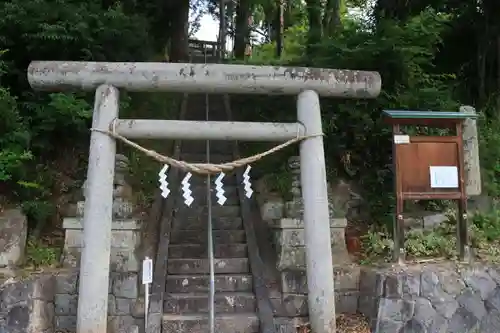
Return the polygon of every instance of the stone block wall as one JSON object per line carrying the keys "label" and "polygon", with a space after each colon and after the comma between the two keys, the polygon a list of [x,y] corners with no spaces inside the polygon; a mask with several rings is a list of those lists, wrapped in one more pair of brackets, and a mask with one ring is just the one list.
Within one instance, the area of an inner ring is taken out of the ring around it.
{"label": "stone block wall", "polygon": [[[140,266],[140,260],[137,256],[137,252],[140,244],[141,236],[141,222],[136,219],[126,219],[122,220],[116,220],[112,222],[111,241],[111,271],[116,272],[133,272],[137,273]],[[76,268],[80,267],[80,259],[83,246],[83,229],[81,224],[82,218],[65,218],[63,222],[63,227],[65,230],[65,241],[63,251],[63,267],[70,268]]]}
{"label": "stone block wall", "polygon": [[[137,255],[140,244],[141,222],[135,219],[113,220],[112,231],[111,257],[110,261],[111,267],[110,275],[108,308],[109,328],[108,332],[115,333],[129,332],[136,326],[142,327],[144,315],[139,294],[141,281],[139,277],[140,267],[140,260]],[[65,218],[63,225],[65,229],[65,241],[63,253],[63,266],[72,269],[71,273],[60,274],[57,278],[55,301],[55,329],[74,331],[76,327],[76,320],[78,296],[78,269],[80,265],[80,259],[82,248],[83,231],[80,218]]]}
{"label": "stone block wall", "polygon": [[[140,253],[142,229],[142,220],[133,217],[134,207],[132,203],[132,191],[125,178],[128,171],[128,159],[124,156],[117,153],[116,157],[112,213],[113,220],[111,234],[109,295],[108,299],[108,333],[130,333],[144,326],[144,309],[141,295],[141,282],[139,278],[141,263]],[[65,231],[65,240],[62,258],[62,266],[67,270],[56,277],[56,283],[54,300],[55,308],[55,328],[61,331],[74,332],[76,328],[76,320],[78,300],[78,290],[80,259],[84,244],[83,226],[82,226],[87,188],[87,181],[83,186],[83,200],[76,203],[72,216],[63,219],[63,227]]]}
{"label": "stone block wall", "polygon": [[53,276],[49,274],[43,274],[25,278],[16,279],[12,278],[4,281],[0,284],[0,333],[54,333],[54,296],[55,280]]}
{"label": "stone block wall", "polygon": [[454,263],[440,263],[442,264],[419,265],[395,268],[364,269],[360,276],[360,289],[359,310],[371,319],[372,332],[379,333],[416,333],[439,332],[468,333],[485,333],[500,332],[500,269],[496,266],[474,265],[458,265]]}
{"label": "stone block wall", "polygon": [[[290,270],[294,270],[305,271],[306,267],[305,250],[304,223],[302,219],[292,218],[283,218],[270,222],[273,229],[274,242],[277,252],[278,258],[277,267],[279,271]],[[332,245],[332,252],[334,264],[344,263],[348,262],[347,253],[345,243],[345,234],[346,220],[342,218],[330,218],[330,230]]]}
{"label": "stone block wall", "polygon": [[[268,226],[272,231],[272,241],[277,254],[276,268],[279,272],[281,294],[279,298],[272,298],[276,308],[283,313],[276,313],[281,317],[303,317],[308,316],[306,270],[303,210],[300,183],[300,167],[298,157],[292,157],[289,161],[289,170],[292,176],[290,199],[286,201],[279,195],[269,192],[264,181],[256,183],[256,193],[261,212],[262,219],[267,222]],[[341,200],[340,196],[332,195],[332,188],[329,189],[330,221],[326,221],[330,226],[332,245],[332,256],[335,268],[335,286],[337,293],[336,306],[337,312],[348,313],[356,313],[358,303],[358,286],[359,268],[351,265],[348,255],[345,242],[345,230],[347,223],[345,205],[349,195],[344,196],[345,200]]]}
{"label": "stone block wall", "polygon": [[23,264],[24,254],[27,237],[27,232],[28,226],[27,219],[20,209],[9,209],[2,212],[0,216],[0,268],[11,268]]}
{"label": "stone block wall", "polygon": [[[308,314],[308,303],[307,299],[308,295],[306,273],[305,271],[297,271],[287,270],[281,272],[281,280],[282,296],[281,303],[285,313],[278,315],[288,317],[306,317]],[[336,299],[336,311],[339,313],[356,313],[358,309],[358,302],[359,294],[358,289],[360,268],[354,265],[346,265],[334,267]]]}

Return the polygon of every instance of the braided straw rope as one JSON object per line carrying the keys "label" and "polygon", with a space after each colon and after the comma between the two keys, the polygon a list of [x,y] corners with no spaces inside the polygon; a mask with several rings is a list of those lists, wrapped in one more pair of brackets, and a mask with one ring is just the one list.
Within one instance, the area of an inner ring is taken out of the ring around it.
{"label": "braided straw rope", "polygon": [[106,134],[140,151],[159,162],[178,168],[186,172],[189,172],[201,175],[213,175],[222,172],[226,173],[232,171],[237,168],[253,163],[263,158],[302,140],[314,137],[323,136],[323,134],[304,136],[298,136],[259,154],[254,155],[244,158],[220,164],[202,163],[190,163],[185,161],[181,161],[167,156],[162,155],[153,150],[149,150],[117,133],[115,129],[117,119],[114,119],[110,126],[110,130],[104,130],[93,128],[90,130]]}

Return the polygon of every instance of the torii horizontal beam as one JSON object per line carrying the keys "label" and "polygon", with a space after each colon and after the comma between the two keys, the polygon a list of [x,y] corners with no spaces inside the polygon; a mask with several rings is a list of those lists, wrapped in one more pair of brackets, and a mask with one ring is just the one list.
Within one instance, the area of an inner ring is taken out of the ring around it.
{"label": "torii horizontal beam", "polygon": [[144,119],[118,119],[113,126],[113,130],[118,134],[128,138],[137,139],[169,139],[192,140],[227,140],[250,141],[267,141],[271,142],[286,141],[301,136],[305,135],[305,129],[303,125],[299,123],[246,122],[206,121],[190,121],[168,120]]}
{"label": "torii horizontal beam", "polygon": [[28,79],[32,88],[39,90],[61,91],[66,90],[81,90],[92,91],[102,84],[106,84],[130,91],[154,91],[200,93],[296,95],[304,90],[313,90],[321,96],[351,98],[377,98],[381,89],[381,78],[378,72],[350,70],[295,67],[259,66],[219,64],[200,64],[153,62],[144,63],[134,62],[85,62],[63,61],[32,61],[28,68]]}

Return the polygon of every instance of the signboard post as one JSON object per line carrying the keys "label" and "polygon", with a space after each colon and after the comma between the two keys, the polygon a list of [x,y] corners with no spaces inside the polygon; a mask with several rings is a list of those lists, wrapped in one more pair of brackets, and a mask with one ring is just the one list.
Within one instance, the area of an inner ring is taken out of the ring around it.
{"label": "signboard post", "polygon": [[[457,232],[457,238],[459,258],[465,261],[469,256],[469,241],[467,221],[467,205],[466,182],[464,170],[464,154],[462,132],[463,121],[470,118],[476,118],[476,114],[470,114],[457,112],[415,111],[401,111],[385,110],[384,115],[387,122],[392,125],[393,135],[393,160],[395,176],[396,207],[394,227],[394,261],[402,263],[405,257],[404,244],[404,228],[403,209],[405,200],[454,200],[458,201]],[[425,136],[409,135],[403,132],[402,126],[415,126],[448,129],[455,134]]]}

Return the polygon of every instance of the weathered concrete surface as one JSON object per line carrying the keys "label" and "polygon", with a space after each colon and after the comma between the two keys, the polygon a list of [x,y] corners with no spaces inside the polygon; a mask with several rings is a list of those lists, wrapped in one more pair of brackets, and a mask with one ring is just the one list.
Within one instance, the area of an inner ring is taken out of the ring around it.
{"label": "weathered concrete surface", "polygon": [[347,98],[375,98],[379,95],[381,88],[381,78],[378,72],[347,70],[294,67],[254,66],[244,65],[212,64],[163,63],[115,63],[93,62],[55,61],[32,61],[28,68],[28,80],[32,88],[40,90],[55,90],[76,89],[93,90],[103,83],[131,91],[160,91],[202,93],[226,93],[261,94],[291,94],[295,95],[305,90],[312,90],[323,96],[333,96]]}
{"label": "weathered concrete surface", "polygon": [[161,120],[155,119],[122,119],[115,122],[115,132],[127,138],[136,139],[161,139],[184,140],[196,140],[261,141],[276,142],[294,139],[299,135],[302,136],[306,133],[303,125],[299,123],[246,122],[226,121]]}
{"label": "weathered concrete surface", "polygon": [[[463,127],[463,135],[462,133],[464,152],[464,167],[466,183],[466,194],[469,196],[477,196],[481,194],[482,185],[481,182],[481,172],[479,156],[478,131],[477,126],[477,119],[468,119],[464,120]],[[476,114],[475,108],[468,106],[461,106],[459,111],[463,113],[474,115]]]}
{"label": "weathered concrete surface", "polygon": [[12,267],[21,264],[24,258],[24,253],[26,244],[27,232],[27,217],[18,209],[10,209],[0,213],[0,267]]}
{"label": "weathered concrete surface", "polygon": [[372,331],[376,333],[417,333],[440,332],[467,333],[481,333],[500,332],[500,268],[495,266],[461,266],[450,262],[441,264],[419,265],[404,268],[368,269],[363,270],[360,276],[360,288],[359,311],[372,319]]}
{"label": "weathered concrete surface", "polygon": [[0,332],[13,333],[52,333],[54,329],[54,299],[55,281],[54,277],[48,274],[35,275],[28,278],[20,279],[9,279],[0,284]]}

